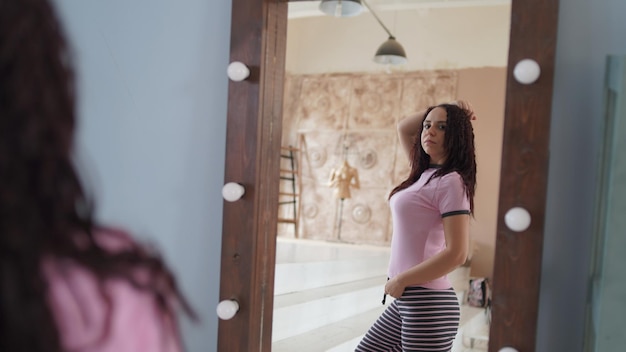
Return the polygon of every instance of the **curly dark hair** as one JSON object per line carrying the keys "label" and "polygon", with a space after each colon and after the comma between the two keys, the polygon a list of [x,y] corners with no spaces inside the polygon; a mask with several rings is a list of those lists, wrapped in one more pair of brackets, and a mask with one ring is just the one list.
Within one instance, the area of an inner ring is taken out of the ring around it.
{"label": "curly dark hair", "polygon": [[[474,133],[471,121],[472,113],[461,108],[454,104],[441,104],[436,106],[432,106],[427,109],[424,116],[427,116],[434,108],[441,107],[445,109],[447,114],[447,118],[444,143],[444,147],[447,156],[444,163],[431,177],[428,182],[433,178],[442,176],[451,172],[458,172],[462,178],[464,184],[465,190],[470,202],[470,212],[473,213],[474,205],[474,197],[476,185],[476,175],[477,171],[475,157]],[[430,156],[422,149],[420,137],[423,129],[423,125],[421,125],[414,145],[411,151],[411,170],[407,179],[402,182],[391,191],[389,198],[399,191],[404,189],[410,186],[417,181],[425,170],[429,168],[430,164]]]}
{"label": "curly dark hair", "polygon": [[[156,253],[134,243],[123,250],[112,253],[99,245],[95,235],[100,229],[95,223],[93,202],[86,195],[72,160],[74,134],[76,123],[74,78],[72,58],[54,7],[46,0],[0,0],[0,183],[3,187],[0,191],[0,351],[56,352],[63,350],[53,314],[47,303],[47,283],[42,271],[42,260],[46,257],[68,258],[91,271],[99,279],[122,278],[139,289],[153,293],[164,313],[174,315],[173,301],[195,320],[196,315],[179,292],[173,276]],[[137,280],[136,269],[149,272],[150,280]]]}

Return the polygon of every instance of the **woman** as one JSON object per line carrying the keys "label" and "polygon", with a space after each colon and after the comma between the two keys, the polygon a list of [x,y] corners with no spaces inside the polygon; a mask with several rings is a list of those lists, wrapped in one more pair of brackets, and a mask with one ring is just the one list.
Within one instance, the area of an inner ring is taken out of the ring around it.
{"label": "woman", "polygon": [[472,212],[476,178],[474,136],[471,122],[475,117],[468,103],[460,101],[454,103],[435,106],[406,118],[398,123],[399,142],[409,157],[411,168],[410,176],[392,191],[389,198],[393,222],[393,234],[388,275],[389,279],[385,286],[385,294],[396,298],[368,331],[355,351],[449,351],[458,329],[460,311],[457,297],[446,275],[465,262],[469,249],[469,223]]}
{"label": "woman", "polygon": [[145,247],[140,246],[123,231],[96,225],[92,207],[84,192],[72,162],[73,139],[76,122],[73,73],[68,50],[60,24],[52,7],[46,0],[0,0],[0,186],[0,351],[31,352],[89,351],[94,352],[180,351],[182,347],[178,332],[176,312],[181,308],[194,318],[193,312],[179,293],[174,278],[157,255]]}

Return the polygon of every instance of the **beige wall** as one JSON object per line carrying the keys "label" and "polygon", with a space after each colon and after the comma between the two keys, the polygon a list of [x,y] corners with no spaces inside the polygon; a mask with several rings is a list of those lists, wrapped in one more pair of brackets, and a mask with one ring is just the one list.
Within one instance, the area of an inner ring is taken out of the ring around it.
{"label": "beige wall", "polygon": [[503,131],[504,106],[506,86],[506,68],[501,68],[460,69],[457,96],[470,101],[476,111],[478,116],[474,124],[477,160],[477,186],[475,198],[475,220],[472,224],[472,235],[476,249],[472,262],[472,276],[491,276],[493,264],[497,222],[497,212],[499,188]]}

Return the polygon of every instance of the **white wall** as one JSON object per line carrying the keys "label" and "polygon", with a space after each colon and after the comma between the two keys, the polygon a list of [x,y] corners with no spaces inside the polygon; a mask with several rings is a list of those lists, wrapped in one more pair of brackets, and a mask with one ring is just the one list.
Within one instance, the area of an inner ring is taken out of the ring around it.
{"label": "white wall", "polygon": [[231,0],[192,0],[178,1],[154,0],[114,1],[56,0],[75,51],[78,66],[80,127],[78,141],[80,157],[88,184],[96,195],[99,219],[123,226],[159,247],[177,275],[182,288],[202,318],[201,324],[193,325],[185,321],[183,331],[188,350],[200,352],[215,351],[217,347],[217,320],[214,310],[218,300],[222,210],[221,186],[223,182],[224,168],[227,92],[225,69],[228,63]]}

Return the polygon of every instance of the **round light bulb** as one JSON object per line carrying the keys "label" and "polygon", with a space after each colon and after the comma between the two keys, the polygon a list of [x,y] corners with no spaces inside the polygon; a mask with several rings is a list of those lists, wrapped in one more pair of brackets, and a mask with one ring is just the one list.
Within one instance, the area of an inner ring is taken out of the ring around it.
{"label": "round light bulb", "polygon": [[535,82],[539,78],[540,74],[540,67],[537,62],[531,59],[523,59],[517,63],[515,67],[513,72],[514,76],[519,83],[526,84],[530,84]]}
{"label": "round light bulb", "polygon": [[520,352],[516,349],[511,347],[504,347],[498,350],[500,351],[497,352]]}
{"label": "round light bulb", "polygon": [[243,63],[238,61],[234,61],[229,64],[227,70],[227,74],[230,79],[237,82],[242,81],[249,77],[250,71],[248,67]]}
{"label": "round light bulb", "polygon": [[509,229],[513,231],[520,232],[525,231],[530,225],[531,221],[531,217],[527,210],[523,208],[519,207],[514,207],[509,210],[505,215],[505,223]]}
{"label": "round light bulb", "polygon": [[237,183],[233,182],[229,182],[223,186],[222,193],[223,198],[227,201],[232,202],[234,202],[238,200],[243,196],[245,192],[245,188],[241,185]]}
{"label": "round light bulb", "polygon": [[239,305],[237,301],[233,300],[222,300],[217,306],[216,311],[219,318],[223,320],[228,320],[233,318],[239,309]]}

